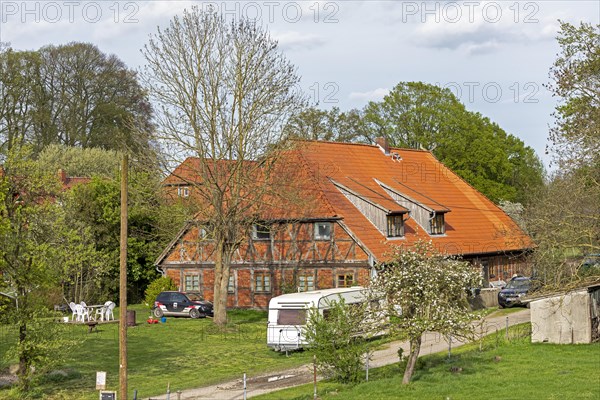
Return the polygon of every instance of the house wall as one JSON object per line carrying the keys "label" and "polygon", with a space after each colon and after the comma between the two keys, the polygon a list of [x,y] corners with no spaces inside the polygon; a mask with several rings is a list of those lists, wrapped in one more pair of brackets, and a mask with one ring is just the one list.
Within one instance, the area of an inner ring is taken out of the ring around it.
{"label": "house wall", "polygon": [[590,309],[590,296],[586,289],[584,290],[559,296],[537,300],[530,303],[531,312],[532,334],[532,342],[546,342],[560,344],[585,343],[591,343],[592,331]]}
{"label": "house wall", "polygon": [[[228,293],[228,307],[235,308],[251,308],[266,309],[271,298],[279,295],[298,291],[298,278],[300,274],[314,276],[314,290],[338,287],[337,275],[346,276],[350,274],[354,277],[353,285],[367,285],[370,275],[370,268],[367,264],[357,265],[348,265],[340,264],[333,266],[325,266],[303,265],[280,267],[275,265],[269,266],[254,266],[232,265],[230,272],[234,280],[234,291]],[[164,268],[167,276],[173,279],[179,290],[186,291],[199,291],[206,300],[213,301],[214,297],[214,270],[212,266],[165,266]],[[271,289],[267,292],[258,292],[255,287],[254,274],[267,272],[271,278]],[[185,285],[185,275],[198,275],[200,284],[198,288],[190,288]]]}
{"label": "house wall", "polygon": [[507,282],[515,275],[531,276],[532,272],[531,268],[524,254],[520,253],[516,254],[508,254],[489,256],[469,256],[464,258],[471,263],[481,269],[483,281],[483,287],[487,287],[488,282],[501,280]]}
{"label": "house wall", "polygon": [[[347,233],[337,222],[332,221],[332,231],[330,240],[316,240],[314,236],[314,222],[281,224],[273,226],[270,240],[253,240],[250,234],[234,255],[230,271],[233,281],[233,291],[228,294],[228,307],[253,308],[265,309],[272,297],[282,294],[297,291],[301,276],[311,276],[314,289],[332,288],[340,285],[339,276],[353,276],[352,285],[367,285],[370,274],[369,256]],[[214,297],[214,243],[203,236],[201,227],[193,226],[172,249],[160,266],[167,276],[172,278],[180,290],[199,290],[207,300],[212,301]],[[270,283],[270,290],[263,292],[256,289],[256,275],[267,273]],[[186,287],[186,276],[197,276],[198,287]]]}

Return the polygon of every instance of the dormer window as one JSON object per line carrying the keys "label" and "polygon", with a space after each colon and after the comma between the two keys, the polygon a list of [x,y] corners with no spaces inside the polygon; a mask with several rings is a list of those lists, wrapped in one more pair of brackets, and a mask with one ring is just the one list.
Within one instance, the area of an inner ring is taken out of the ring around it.
{"label": "dormer window", "polygon": [[403,215],[399,214],[400,215],[387,215],[387,237],[404,237],[404,232]]}
{"label": "dormer window", "polygon": [[254,224],[253,226],[252,237],[254,240],[270,240],[271,235],[270,228],[268,225],[262,224]]}
{"label": "dormer window", "polygon": [[330,222],[316,222],[314,225],[314,236],[315,240],[331,240],[332,226]]}
{"label": "dormer window", "polygon": [[179,186],[177,190],[178,196],[181,197],[189,197],[189,187],[187,186]]}
{"label": "dormer window", "polygon": [[433,235],[441,235],[445,234],[445,226],[444,213],[433,213],[433,214],[430,220],[430,234]]}

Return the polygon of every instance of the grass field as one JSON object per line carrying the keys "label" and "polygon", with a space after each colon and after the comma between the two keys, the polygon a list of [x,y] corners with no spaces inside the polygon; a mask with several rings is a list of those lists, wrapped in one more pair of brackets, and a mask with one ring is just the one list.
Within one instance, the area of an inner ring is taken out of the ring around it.
{"label": "grass field", "polygon": [[[296,353],[289,357],[266,348],[266,312],[252,311],[229,311],[231,322],[225,331],[218,330],[209,319],[169,318],[165,324],[146,324],[149,312],[141,306],[132,306],[137,312],[138,327],[128,328],[128,387],[131,399],[134,388],[138,390],[138,398],[165,393],[168,383],[172,393],[179,389],[203,386],[241,377],[244,372],[257,373],[302,365],[310,360],[307,353]],[[107,371],[108,390],[118,390],[118,324],[100,325],[98,331],[88,334],[86,326],[63,325],[63,335],[74,338],[77,343],[68,354],[66,363],[55,373],[35,383],[37,397],[47,399],[98,399],[98,393],[95,389],[95,371]],[[13,344],[16,333],[3,326],[0,338],[0,354],[4,355],[6,349]],[[0,389],[0,399],[11,399],[12,391]],[[3,357],[0,363],[0,370],[17,360],[8,360]]]}
{"label": "grass field", "polygon": [[[523,326],[511,327],[512,338],[506,341],[503,334],[490,336],[484,341],[483,351],[479,351],[478,345],[469,345],[454,350],[451,359],[445,352],[421,358],[411,384],[405,386],[401,384],[403,372],[397,364],[370,370],[370,381],[352,386],[328,382],[318,382],[318,394],[320,399],[368,400],[423,399],[449,400],[462,399],[568,400],[573,399],[600,399],[600,344],[572,345],[530,344],[530,336],[519,334],[527,331]],[[313,400],[313,385],[304,385],[297,387],[257,397],[261,400]]]}

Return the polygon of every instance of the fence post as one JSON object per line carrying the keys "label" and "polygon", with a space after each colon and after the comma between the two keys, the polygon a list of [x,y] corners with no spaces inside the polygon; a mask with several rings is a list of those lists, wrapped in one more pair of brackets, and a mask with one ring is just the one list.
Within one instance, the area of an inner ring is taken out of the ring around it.
{"label": "fence post", "polygon": [[181,400],[182,391],[180,390],[179,390],[175,393],[177,393],[177,400]]}
{"label": "fence post", "polygon": [[369,352],[367,352],[366,357],[366,380],[368,383],[369,379],[369,362],[370,356]]}
{"label": "fence post", "polygon": [[170,400],[170,384],[169,381],[167,385],[166,400]]}
{"label": "fence post", "polygon": [[313,384],[314,388],[313,393],[313,399],[316,400],[317,398],[317,372],[316,359],[316,355],[317,354],[313,355]]}
{"label": "fence post", "polygon": [[247,386],[246,373],[244,373],[243,376],[243,399],[246,400],[247,398]]}

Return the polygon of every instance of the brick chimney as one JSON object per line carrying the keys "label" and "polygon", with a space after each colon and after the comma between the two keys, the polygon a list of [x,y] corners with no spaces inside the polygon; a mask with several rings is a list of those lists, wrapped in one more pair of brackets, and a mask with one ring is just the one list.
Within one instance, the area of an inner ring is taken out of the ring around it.
{"label": "brick chimney", "polygon": [[388,141],[389,140],[385,137],[377,137],[375,140],[375,142],[380,148],[384,153],[385,155],[389,155],[390,153],[390,149]]}

